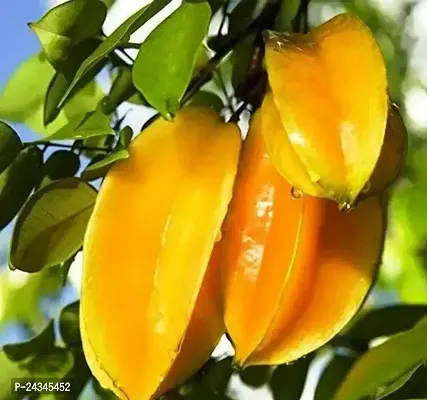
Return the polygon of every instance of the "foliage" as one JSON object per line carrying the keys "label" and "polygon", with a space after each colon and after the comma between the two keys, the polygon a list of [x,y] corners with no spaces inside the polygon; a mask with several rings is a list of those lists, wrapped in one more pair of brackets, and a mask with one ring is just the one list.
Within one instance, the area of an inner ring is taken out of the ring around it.
{"label": "foliage", "polygon": [[[58,292],[76,254],[80,251],[88,220],[96,198],[96,189],[88,183],[104,177],[111,165],[130,156],[127,149],[134,133],[117,109],[124,102],[147,107],[169,119],[181,106],[188,103],[210,105],[235,121],[257,107],[265,90],[261,33],[265,29],[304,30],[309,20],[308,0],[262,1],[184,0],[179,8],[157,26],[143,43],[131,43],[130,35],[146,24],[169,4],[170,0],[156,0],[135,12],[109,36],[104,35],[102,28],[111,1],[71,0],[52,9],[37,21],[29,24],[41,44],[41,52],[29,56],[13,74],[0,93],[0,127],[0,226],[3,230],[14,220],[9,257],[10,267],[30,274],[27,284],[19,288],[9,285],[4,272],[0,270],[0,284],[6,294],[0,298],[8,306],[0,321],[21,322],[36,334],[27,342],[5,345],[0,352],[0,400],[20,398],[9,393],[10,377],[53,377],[72,381],[77,389],[75,398],[90,383],[99,398],[115,398],[112,394],[102,389],[91,375],[84,357],[80,339],[77,302],[65,307],[56,321],[50,321],[41,329],[43,318],[37,305],[42,296]],[[401,301],[381,308],[369,302],[351,325],[323,348],[292,364],[273,367],[250,367],[242,371],[233,370],[230,357],[212,358],[182,387],[166,395],[165,399],[231,399],[230,381],[238,376],[245,386],[253,388],[268,387],[275,399],[300,399],[308,371],[319,359],[329,358],[315,389],[315,400],[427,399],[426,367],[427,307],[426,227],[425,202],[427,195],[425,155],[426,140],[412,131],[407,166],[400,181],[391,192],[389,231],[384,260],[374,295],[391,290]],[[374,7],[352,0],[343,2],[346,7],[360,16],[393,52],[385,50],[392,100],[402,105],[404,83],[402,75],[407,69],[407,49],[402,48],[400,25],[384,18]],[[24,124],[42,137],[37,142],[23,142],[11,123]],[[102,69],[110,71],[112,84],[109,93],[103,94],[95,79]],[[389,259],[403,267],[390,273]],[[130,47],[139,50],[135,60],[126,53]],[[220,26],[214,26],[215,16]]]}

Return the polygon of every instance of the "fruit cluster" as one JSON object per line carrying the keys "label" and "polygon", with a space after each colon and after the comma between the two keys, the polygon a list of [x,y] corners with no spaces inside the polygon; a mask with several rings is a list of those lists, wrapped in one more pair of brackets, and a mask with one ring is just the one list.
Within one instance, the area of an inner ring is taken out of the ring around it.
{"label": "fruit cluster", "polygon": [[158,118],[132,142],[129,149],[131,157],[116,164],[103,182],[86,235],[84,247],[84,272],[81,302],[81,329],[85,353],[92,371],[99,381],[123,399],[146,399],[155,398],[186,380],[202,366],[226,330],[235,347],[235,363],[241,366],[290,362],[324,345],[346,325],[360,307],[374,280],[382,249],[386,224],[386,189],[397,177],[405,158],[406,132],[398,111],[388,98],[385,64],[369,29],[356,17],[343,13],[305,35],[265,33],[266,59],[269,88],[262,105],[252,117],[248,134],[243,142],[237,124],[225,122],[209,107],[183,107],[171,122]]}

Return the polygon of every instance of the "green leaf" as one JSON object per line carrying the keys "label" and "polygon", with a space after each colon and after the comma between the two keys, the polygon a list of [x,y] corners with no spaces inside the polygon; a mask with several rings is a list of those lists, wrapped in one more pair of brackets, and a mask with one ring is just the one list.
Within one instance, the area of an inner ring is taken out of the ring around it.
{"label": "green leaf", "polygon": [[193,74],[192,77],[196,76],[206,65],[209,61],[211,57],[211,52],[209,48],[203,44],[202,44],[199,48],[197,52],[195,63],[193,70]]}
{"label": "green leaf", "polygon": [[124,149],[126,149],[132,141],[133,133],[132,129],[128,126],[125,126],[121,131],[119,135],[119,140],[116,147],[120,147]]}
{"label": "green leaf", "polygon": [[131,128],[127,126],[120,133],[119,140],[111,153],[109,153],[106,157],[95,163],[88,166],[82,173],[82,179],[89,181],[97,179],[106,175],[109,170],[114,163],[120,160],[128,158],[130,155],[126,149],[130,142],[132,137],[133,133]]}
{"label": "green leaf", "polygon": [[24,342],[11,344],[7,344],[3,346],[3,350],[6,356],[12,361],[17,362],[21,362],[40,353],[47,353],[54,348],[55,344],[55,339],[54,322],[52,319],[43,330],[37,335],[28,341]]}
{"label": "green leaf", "polygon": [[84,139],[95,136],[114,135],[115,133],[110,124],[110,117],[99,110],[95,110],[87,113],[83,118],[76,118],[51,135],[46,138],[46,140],[52,141],[76,139]]}
{"label": "green leaf", "polygon": [[[17,363],[10,360],[3,351],[0,351],[0,398],[3,400],[14,400],[30,397],[23,395],[13,395],[10,390],[11,380],[13,378],[23,379],[28,378],[54,378],[63,380],[66,375],[73,368],[74,362],[72,353],[66,349],[54,347],[47,353],[40,353],[25,362]],[[67,400],[71,399],[68,396]]]}
{"label": "green leaf", "polygon": [[404,333],[399,334],[392,337],[384,343],[378,346],[373,348],[360,357],[351,370],[335,395],[334,400],[358,400],[364,397],[380,396],[388,390],[406,375],[427,360],[427,348],[426,344],[427,332],[427,319],[423,319],[412,329]]}
{"label": "green leaf", "polygon": [[331,400],[336,390],[346,375],[356,361],[357,360],[353,357],[342,355],[336,354],[326,367],[321,376],[316,388],[315,396],[314,400]]}
{"label": "green leaf", "polygon": [[78,171],[80,167],[80,159],[78,155],[71,151],[65,150],[58,150],[50,155],[50,156],[46,161],[44,165],[44,171],[45,175],[52,181],[65,178],[71,177],[75,175]]}
{"label": "green leaf", "polygon": [[135,102],[138,104],[148,105],[144,98],[137,90],[133,83],[132,76],[132,70],[128,67],[123,66],[119,67],[117,76],[114,80],[108,96],[105,97],[103,101],[103,111],[107,114],[115,110],[122,102],[126,101]]}
{"label": "green leaf", "polygon": [[88,0],[70,0],[52,8],[38,21],[32,24],[47,31],[71,38],[74,42],[79,42],[83,40],[94,36],[100,33],[100,30],[107,14],[107,7],[102,1],[96,0],[86,1]]}
{"label": "green leaf", "polygon": [[48,353],[40,353],[20,367],[26,369],[28,377],[43,378],[63,378],[73,368],[74,360],[72,353],[67,349],[56,347]]}
{"label": "green leaf", "polygon": [[141,46],[133,68],[133,81],[138,90],[142,93],[149,103],[165,117],[169,119],[177,110],[184,93],[190,81],[196,61],[198,52],[207,33],[211,14],[210,7],[207,1],[192,2],[184,0],[179,8],[154,29]]}
{"label": "green leaf", "polygon": [[61,68],[61,64],[66,61],[69,52],[72,46],[88,38],[94,37],[101,32],[101,28],[107,14],[107,7],[102,1],[96,0],[71,0],[50,9],[39,21],[28,25],[38,37],[48,60],[56,69]]}
{"label": "green leaf", "polygon": [[234,48],[230,58],[230,61],[232,65],[232,74],[231,78],[232,84],[236,92],[241,92],[241,86],[245,79],[247,75],[254,51],[255,47],[254,41],[255,39],[255,34],[249,36],[243,40]]}
{"label": "green leaf", "polygon": [[212,11],[212,15],[213,15],[225,4],[225,0],[208,0],[210,6]]}
{"label": "green leaf", "polygon": [[77,253],[76,253],[68,259],[60,266],[62,273],[62,285],[64,286],[66,285],[69,271],[75,259],[75,257]]}
{"label": "green leaf", "polygon": [[213,75],[213,78],[211,82],[208,83],[214,83],[214,87],[221,91],[222,89],[222,85],[220,80],[220,76],[224,82],[226,82],[232,79],[233,65],[233,61],[234,63],[235,59],[233,59],[233,52],[230,53],[230,54],[223,59],[221,61],[219,65],[216,70],[217,73]]}
{"label": "green leaf", "polygon": [[[99,45],[100,41],[96,39],[88,39],[75,46],[69,54],[63,67],[55,74],[48,87],[44,103],[43,118],[44,125],[47,125],[55,119],[59,113],[61,108],[59,106],[62,98],[69,87],[78,69],[84,61],[96,48]],[[102,97],[97,93],[101,90],[81,90],[86,86],[91,85],[93,86],[97,84],[91,80],[94,78],[95,74],[99,72],[99,68],[96,68],[82,80],[76,86],[68,99],[68,103],[78,94],[79,110],[78,114],[82,114],[81,110],[84,106],[82,102],[84,96],[86,103],[88,101],[87,108],[83,110],[85,112],[93,110]],[[67,107],[66,114],[69,120],[73,118],[76,114],[72,107]],[[93,98],[86,99],[91,92],[93,94]],[[103,67],[105,63],[100,63],[99,67]]]}
{"label": "green leaf", "polygon": [[[14,280],[15,272],[4,268],[0,273],[0,285],[2,289],[2,303],[4,306],[4,311],[0,320],[0,329],[9,323],[15,323],[19,321],[33,331],[38,333],[46,324],[46,316],[42,313],[40,302],[42,298],[59,296],[62,286],[62,270],[58,267],[54,267],[32,274],[25,274],[25,280],[18,286]],[[24,275],[17,272],[18,275]]]}
{"label": "green leaf", "polygon": [[427,383],[426,379],[427,373],[427,368],[424,364],[424,366],[419,367],[405,384],[405,385],[400,388],[383,399],[387,400],[391,400],[414,399],[419,399],[427,397]]}
{"label": "green leaf", "polygon": [[40,181],[42,168],[42,152],[36,146],[23,149],[13,162],[0,176],[0,230],[9,224],[21,209],[36,184]]}
{"label": "green leaf", "polygon": [[25,377],[25,371],[21,370],[18,363],[13,362],[7,357],[3,351],[0,351],[0,400],[15,400],[22,399],[25,397],[24,395],[14,394],[11,393],[11,378],[21,378]]}
{"label": "green leaf", "polygon": [[224,107],[223,102],[219,96],[211,92],[205,91],[201,90],[203,91],[200,91],[194,96],[190,99],[189,104],[189,105],[196,106],[207,106],[211,107],[218,112],[220,112]]}
{"label": "green leaf", "polygon": [[280,10],[277,16],[275,23],[274,30],[281,32],[292,32],[292,22],[297,15],[300,6],[301,0],[282,0]]}
{"label": "green leaf", "polygon": [[44,186],[49,183],[55,180],[71,177],[77,174],[80,167],[80,159],[78,155],[71,151],[65,150],[58,150],[50,155],[43,166],[43,178],[40,186]]}
{"label": "green leaf", "polygon": [[79,396],[82,391],[88,382],[92,374],[87,364],[81,345],[69,347],[74,359],[73,368],[64,376],[63,381],[70,382],[73,392],[71,398],[70,393],[55,394],[55,400],[77,400],[83,398]]}
{"label": "green leaf", "polygon": [[[104,95],[100,87],[95,80],[92,80],[80,89],[79,84],[76,88],[79,90],[74,93],[67,103],[64,105],[63,111],[69,122],[80,116],[86,115],[88,111],[95,111],[97,108]],[[50,124],[54,126],[54,123]]]}
{"label": "green leaf", "polygon": [[[95,81],[91,81],[71,98],[61,111],[56,119],[46,127],[44,126],[43,119],[43,103],[41,104],[37,113],[30,119],[25,122],[28,126],[36,132],[48,137],[63,129],[68,125],[73,124],[77,121],[81,122],[86,118],[89,113],[94,113],[96,107],[103,95],[99,87]],[[93,110],[88,112],[88,110]]]}
{"label": "green leaf", "polygon": [[401,388],[411,379],[414,374],[421,366],[422,365],[417,365],[417,366],[396,380],[389,385],[385,387],[380,388],[377,393],[375,397],[379,400],[384,398],[390,394],[394,393],[395,392]]}
{"label": "green leaf", "polygon": [[131,34],[132,34],[167,5],[172,0],[154,0],[152,3],[136,12],[117,28],[110,36],[105,39],[91,55],[91,56],[86,59],[77,72],[69,88],[63,97],[62,102],[63,103],[71,92],[76,84],[88,73],[95,68],[106,57],[114,50],[123,43],[127,42]]}
{"label": "green leaf", "polygon": [[14,73],[8,81],[0,97],[0,117],[10,121],[23,123],[35,132],[44,135],[49,135],[57,131],[69,122],[79,116],[82,118],[89,111],[94,109],[103,96],[96,82],[92,81],[75,94],[65,106],[58,116],[52,123],[47,126],[43,123],[44,103],[47,91],[55,74],[55,71],[46,59],[42,53],[31,57],[22,64]]}
{"label": "green leaf", "polygon": [[307,373],[311,362],[313,358],[313,354],[310,354],[305,357],[298,360],[291,364],[284,364],[277,367],[273,373],[270,384],[274,399],[281,399],[286,398],[286,400],[299,400],[302,394],[306,380]]}
{"label": "green leaf", "polygon": [[248,367],[240,371],[239,376],[243,383],[250,387],[257,388],[262,386],[268,382],[270,375],[271,367],[267,366],[254,366]]}
{"label": "green leaf", "polygon": [[345,335],[352,338],[368,340],[384,336],[389,336],[401,331],[407,330],[412,328],[418,320],[427,315],[427,306],[423,305],[411,305],[395,305],[373,310],[368,312],[358,320],[355,323]]}
{"label": "green leaf", "polygon": [[48,85],[54,73],[53,69],[43,54],[37,54],[24,61],[14,72],[7,82],[0,96],[0,118],[16,122],[24,122],[28,117],[36,112],[43,100]]}
{"label": "green leaf", "polygon": [[[251,23],[253,19],[254,19],[260,15],[267,3],[267,0],[241,0],[237,5],[231,12],[229,18],[229,24],[228,35],[233,36],[240,32]],[[288,0],[282,0],[285,2]]]}
{"label": "green leaf", "polygon": [[95,136],[87,138],[83,140],[82,145],[83,146],[87,147],[81,154],[91,159],[92,165],[95,158],[98,161],[106,155],[106,151],[111,151],[107,149],[111,149],[116,140],[116,136],[106,135],[101,136]]}
{"label": "green leaf", "polygon": [[79,326],[79,301],[73,303],[66,306],[61,312],[59,321],[59,325],[62,338],[65,343],[69,346],[73,346],[77,345],[81,343],[81,338]]}
{"label": "green leaf", "polygon": [[232,357],[227,357],[223,359],[215,362],[209,368],[207,373],[204,378],[205,387],[209,387],[212,392],[218,395],[222,395],[226,390],[232,374],[233,373],[232,366]]}
{"label": "green leaf", "polygon": [[42,46],[44,54],[51,65],[56,69],[60,69],[61,65],[65,62],[66,58],[72,47],[72,40],[69,38],[53,32],[50,32],[42,28],[36,23],[30,23],[29,25],[34,34],[37,36]]}
{"label": "green leaf", "polygon": [[0,120],[0,174],[14,161],[22,149],[22,143],[17,133],[8,125]]}
{"label": "green leaf", "polygon": [[86,227],[94,206],[96,195],[96,190],[78,178],[68,178],[55,181],[43,187],[34,194],[25,205],[18,217],[13,233],[9,260],[11,267],[28,272],[35,272],[47,267],[55,266],[64,262],[74,254],[82,245]]}

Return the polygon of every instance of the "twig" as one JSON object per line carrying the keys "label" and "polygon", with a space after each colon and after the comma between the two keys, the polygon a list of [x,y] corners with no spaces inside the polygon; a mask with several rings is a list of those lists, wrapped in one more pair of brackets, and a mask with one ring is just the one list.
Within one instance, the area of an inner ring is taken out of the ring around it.
{"label": "twig", "polygon": [[260,105],[266,89],[267,80],[265,72],[262,72],[253,76],[256,78],[256,83],[253,84],[251,88],[247,90],[245,98],[243,99],[243,103],[233,114],[230,118],[228,122],[238,122],[241,114],[247,109],[248,105],[252,106],[251,112],[254,112]]}
{"label": "twig", "polygon": [[210,80],[214,70],[216,69],[221,62],[234,48],[238,44],[247,37],[251,35],[255,31],[270,27],[272,24],[278,11],[281,3],[275,0],[266,5],[264,9],[258,17],[254,20],[244,29],[235,35],[229,38],[212,58],[207,63],[200,71],[198,75],[191,81],[181,103],[185,104],[190,98],[194,96],[203,85]]}
{"label": "twig", "polygon": [[128,43],[124,43],[118,47],[121,49],[139,49],[141,47],[141,43],[126,42]]}
{"label": "twig", "polygon": [[310,1],[311,0],[301,0],[301,1],[297,14],[292,22],[292,28],[294,32],[301,33],[307,33],[308,31],[308,8]]}
{"label": "twig", "polygon": [[41,150],[42,154],[46,154],[45,153],[49,146],[45,144],[45,145],[42,146]]}
{"label": "twig", "polygon": [[227,90],[222,74],[220,70],[216,70],[216,72],[215,72],[218,78],[219,85],[223,93],[225,98],[226,98],[227,106],[231,111],[232,112],[234,111],[233,106],[232,100],[232,96],[230,96]]}
{"label": "twig", "polygon": [[369,344],[367,340],[350,337],[343,335],[339,335],[330,340],[330,341],[327,343],[335,348],[346,348],[354,351],[360,354],[362,354],[368,350],[369,350]]}
{"label": "twig", "polygon": [[247,101],[244,101],[232,115],[229,119],[228,122],[238,122],[240,118],[240,115],[246,110],[249,104]]}
{"label": "twig", "polygon": [[116,48],[115,51],[119,55],[123,56],[132,66],[135,60],[122,48]]}
{"label": "twig", "polygon": [[222,7],[222,9],[223,15],[217,31],[217,36],[222,36],[222,31],[224,27],[226,21],[229,15],[228,12],[229,1],[226,1]]}
{"label": "twig", "polygon": [[34,145],[40,145],[44,146],[44,150],[48,147],[66,148],[67,149],[73,150],[77,149],[93,151],[101,151],[110,152],[111,150],[110,148],[104,147],[86,146],[84,145],[74,146],[74,144],[65,144],[57,143],[46,141],[35,141],[33,142],[28,142],[24,143],[24,147],[26,147]]}
{"label": "twig", "polygon": [[84,150],[80,148],[83,144],[83,140],[76,140],[72,143],[71,147],[71,151],[76,151],[79,156],[83,153]]}

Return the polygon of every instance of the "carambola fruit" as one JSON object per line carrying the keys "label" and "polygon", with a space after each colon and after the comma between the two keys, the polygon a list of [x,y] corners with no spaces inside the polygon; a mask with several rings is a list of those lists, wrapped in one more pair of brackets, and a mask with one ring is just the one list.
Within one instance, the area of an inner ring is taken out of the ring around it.
{"label": "carambola fruit", "polygon": [[91,370],[103,386],[112,390],[122,399],[147,399],[156,397],[189,378],[207,360],[224,330],[218,290],[219,265],[212,250],[220,234],[220,229],[230,201],[237,167],[241,138],[237,125],[223,123],[220,117],[208,107],[185,108],[178,112],[173,122],[157,119],[129,145],[130,158],[119,162],[111,169],[101,187],[93,214],[90,220],[84,243],[84,271],[81,298],[81,327],[84,351]]}
{"label": "carambola fruit", "polygon": [[[407,150],[407,131],[397,106],[390,102],[389,108],[385,135],[380,155],[376,163],[373,171],[367,183],[362,191],[354,202],[355,203],[363,199],[378,195],[385,191],[397,178],[403,167],[405,162]],[[286,135],[273,99],[272,93],[268,92],[264,98],[261,109],[262,117],[262,132],[269,132],[264,136],[276,136],[278,137]],[[304,181],[309,185],[308,175],[304,168],[294,168],[288,182],[292,182],[298,189],[298,182]],[[284,146],[281,150],[280,156],[287,159],[288,165],[297,165],[299,161],[290,147]],[[268,141],[265,142],[268,152]],[[314,185],[311,189],[315,190]]]}
{"label": "carambola fruit", "polygon": [[235,358],[237,365],[278,364],[292,361],[311,352],[324,344],[340,331],[359,309],[371,286],[375,276],[382,248],[386,221],[383,200],[377,196],[362,201],[349,213],[340,212],[333,201],[303,194],[284,179],[277,171],[266,151],[262,136],[263,116],[259,110],[253,118],[248,135],[244,143],[232,200],[222,231],[221,252],[225,323],[236,352]]}
{"label": "carambola fruit", "polygon": [[395,182],[404,166],[406,160],[408,141],[408,134],[398,107],[390,102],[386,130],[383,145],[378,159],[373,172],[364,191],[361,192],[358,199],[368,198],[373,195],[377,195],[385,190]]}
{"label": "carambola fruit", "polygon": [[381,152],[384,139],[389,104],[385,63],[379,48],[369,28],[357,17],[351,14],[340,14],[306,34],[282,34],[269,31],[265,34],[266,50],[266,66],[273,99],[283,130],[263,130],[268,153],[279,172],[293,185],[307,194],[335,200],[341,206],[352,205],[368,183]]}

